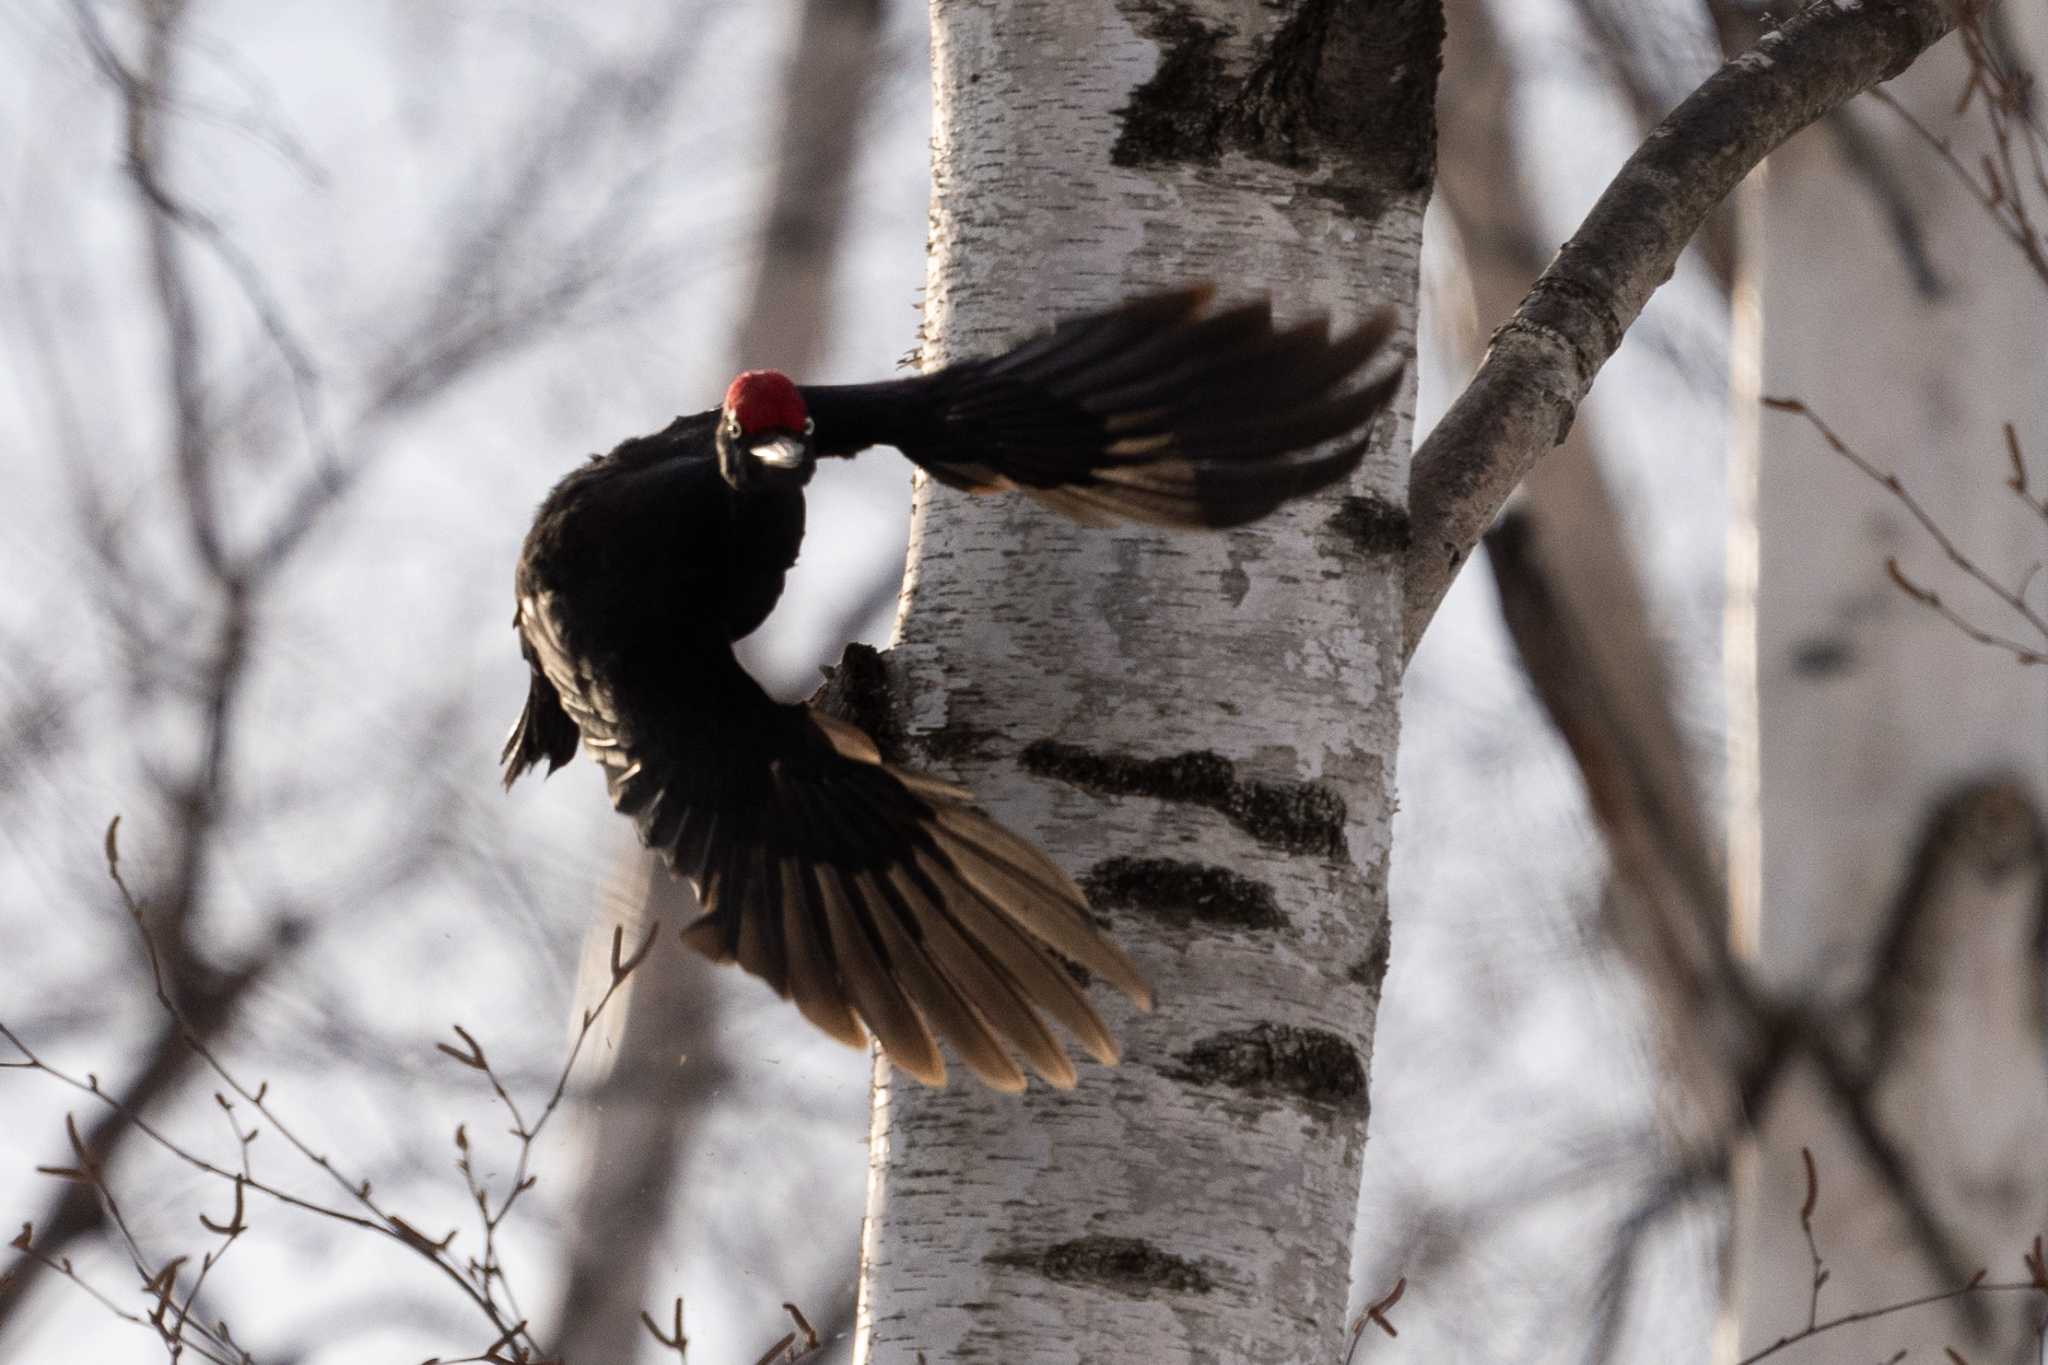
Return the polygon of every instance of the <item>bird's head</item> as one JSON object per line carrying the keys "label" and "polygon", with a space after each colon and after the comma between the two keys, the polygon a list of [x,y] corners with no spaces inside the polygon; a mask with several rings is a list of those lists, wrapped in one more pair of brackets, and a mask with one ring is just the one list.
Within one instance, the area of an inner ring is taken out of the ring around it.
{"label": "bird's head", "polygon": [[722,476],[735,490],[744,492],[757,488],[800,487],[807,482],[815,466],[813,425],[800,392],[786,376],[776,371],[759,370],[741,373],[727,389],[715,438]]}

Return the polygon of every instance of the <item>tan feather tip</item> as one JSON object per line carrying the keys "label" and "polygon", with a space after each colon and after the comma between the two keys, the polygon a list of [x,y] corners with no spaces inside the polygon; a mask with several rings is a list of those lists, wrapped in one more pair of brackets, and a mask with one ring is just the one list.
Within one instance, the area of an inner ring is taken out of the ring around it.
{"label": "tan feather tip", "polygon": [[865,1050],[869,1043],[869,1036],[851,1010],[826,1008],[804,998],[797,998],[797,1007],[803,1018],[838,1043],[853,1049]]}
{"label": "tan feather tip", "polygon": [[715,915],[707,912],[691,922],[680,931],[680,936],[684,944],[694,949],[715,963],[725,963],[733,961],[732,954],[727,949]]}
{"label": "tan feather tip", "polygon": [[989,1088],[1003,1094],[1021,1094],[1028,1088],[1028,1079],[1021,1071],[1013,1070],[1006,1073],[987,1073],[976,1071],[977,1080]]}
{"label": "tan feather tip", "polygon": [[855,725],[841,720],[815,708],[810,708],[811,719],[823,732],[832,746],[841,756],[859,762],[878,764],[880,760],[879,752],[872,739]]}
{"label": "tan feather tip", "polygon": [[945,1089],[948,1085],[948,1077],[945,1065],[934,1049],[929,1066],[914,1064],[891,1053],[885,1048],[881,1053],[893,1067],[911,1076],[926,1087],[934,1089]]}
{"label": "tan feather tip", "polygon": [[1062,1056],[1061,1061],[1064,1065],[1060,1067],[1040,1067],[1034,1064],[1034,1069],[1043,1081],[1054,1089],[1063,1090],[1072,1090],[1078,1084],[1078,1074],[1070,1060]]}
{"label": "tan feather tip", "polygon": [[1108,955],[1105,961],[1095,964],[1082,964],[1103,981],[1121,993],[1141,1012],[1151,1013],[1155,1002],[1150,984],[1121,949],[1105,936],[1098,933],[1101,945]]}
{"label": "tan feather tip", "polygon": [[960,803],[972,803],[973,795],[969,789],[928,775],[903,769],[891,768],[890,772],[915,794],[927,800]]}

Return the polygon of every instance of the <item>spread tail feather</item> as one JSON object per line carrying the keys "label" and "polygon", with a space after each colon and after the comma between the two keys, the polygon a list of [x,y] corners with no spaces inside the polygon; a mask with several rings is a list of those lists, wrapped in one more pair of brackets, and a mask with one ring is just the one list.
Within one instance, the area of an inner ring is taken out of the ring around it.
{"label": "spread tail feather", "polygon": [[1057,1021],[1096,1061],[1115,1064],[1118,1045],[1063,960],[1079,964],[1149,1009],[1151,992],[1129,959],[1094,925],[1082,892],[1047,856],[973,807],[961,789],[864,758],[873,748],[853,727],[826,722],[834,746],[825,766],[775,774],[758,806],[701,841],[690,840],[692,821],[642,823],[666,854],[700,889],[706,912],[684,930],[684,941],[716,961],[732,961],[761,978],[829,1036],[858,1047],[872,1033],[892,1062],[929,1086],[946,1084],[946,1068],[935,1043],[942,1038],[974,1075],[997,1090],[1021,1091],[1026,1079],[1010,1052],[1045,1081],[1061,1089],[1075,1084],[1077,1072],[1045,1020]]}

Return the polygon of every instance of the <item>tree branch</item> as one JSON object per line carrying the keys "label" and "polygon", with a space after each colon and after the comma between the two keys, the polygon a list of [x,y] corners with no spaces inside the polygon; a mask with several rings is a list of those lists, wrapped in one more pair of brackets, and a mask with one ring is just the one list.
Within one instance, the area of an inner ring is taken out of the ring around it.
{"label": "tree branch", "polygon": [[1714,207],[1777,145],[1861,92],[1896,75],[1959,22],[1950,0],[1816,0],[1711,77],[1661,123],[1623,167],[1572,239],[1564,245],[1515,313],[1496,333],[1481,369],[1415,454],[1411,484],[1412,545],[1407,566],[1405,636],[1411,653],[1459,567],[1525,473],[1568,431],[1594,378]]}
{"label": "tree branch", "polygon": [[[167,1015],[135,1076],[83,1135],[84,1148],[101,1168],[110,1167],[137,1133],[136,1117],[182,1086],[199,1060],[188,1040],[193,1036],[212,1038],[234,1017],[250,989],[273,968],[279,952],[268,951],[221,978],[216,985],[187,993],[179,1015]],[[73,1243],[105,1227],[104,1211],[97,1191],[89,1183],[63,1182],[43,1212],[33,1220],[37,1235],[33,1255],[26,1250],[0,1271],[0,1332],[8,1328],[27,1301],[27,1291],[54,1259],[62,1258]]]}

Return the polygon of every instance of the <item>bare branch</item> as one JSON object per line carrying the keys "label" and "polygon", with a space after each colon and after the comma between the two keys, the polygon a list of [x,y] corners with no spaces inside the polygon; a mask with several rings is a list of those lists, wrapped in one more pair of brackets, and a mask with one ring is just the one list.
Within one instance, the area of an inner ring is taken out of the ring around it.
{"label": "bare branch", "polygon": [[1958,22],[1945,0],[1817,0],[1714,75],[1665,119],[1626,164],[1511,318],[1497,332],[1479,372],[1416,453],[1411,481],[1413,536],[1406,574],[1405,637],[1411,653],[1456,572],[1522,477],[1570,428],[1582,396],[1710,212],[1771,149],[1855,95],[1899,73]]}
{"label": "bare branch", "polygon": [[[81,1134],[74,1120],[66,1118],[72,1165],[39,1168],[92,1198],[158,1305],[146,1318],[114,1310],[125,1318],[154,1326],[169,1346],[188,1345],[186,1331],[233,1354],[198,1352],[207,1360],[239,1365],[247,1358],[221,1328],[193,1325],[191,1309],[213,1266],[247,1228],[245,1194],[253,1192],[282,1205],[394,1241],[423,1258],[457,1287],[500,1336],[478,1359],[498,1359],[498,1349],[512,1344],[521,1360],[535,1360],[542,1354],[511,1294],[496,1235],[518,1200],[536,1181],[529,1168],[533,1145],[561,1105],[570,1075],[595,1024],[651,951],[658,925],[627,955],[621,935],[614,938],[609,986],[584,1017],[542,1109],[529,1124],[474,1037],[456,1026],[468,1050],[440,1049],[482,1073],[513,1119],[519,1155],[504,1194],[495,1196],[474,1169],[465,1129],[456,1129],[457,1164],[484,1224],[482,1258],[460,1263],[451,1251],[455,1231],[435,1240],[374,1196],[370,1182],[345,1173],[340,1164],[318,1151],[272,1107],[268,1084],[249,1085],[228,1067],[193,1024],[186,1007],[175,997],[145,909],[131,892],[119,865],[118,820],[110,824],[105,839],[106,867],[142,938],[160,1003],[171,1022],[179,1050],[201,1060],[237,1099],[215,1094],[238,1142],[239,1170],[211,1161],[155,1125],[125,1101],[105,1092],[95,1076],[76,1077],[47,1062],[12,1028],[0,1021],[0,1037],[18,1054],[0,1067],[40,1072],[105,1107],[115,1140],[137,1133],[188,1168],[231,1185],[233,1205],[225,1221],[199,1215],[200,1224],[223,1241],[202,1259],[200,1273],[181,1298],[175,1295],[177,1259],[155,1268],[123,1215],[105,1176],[111,1148]],[[237,1103],[248,1107],[311,1167],[336,1183],[345,1197],[338,1205],[321,1204],[254,1175],[247,1156],[260,1128],[243,1128],[235,1116]],[[26,1224],[12,1245],[21,1257],[5,1278],[8,1308],[19,1302],[19,1272],[25,1265],[51,1269],[78,1281],[47,1232],[38,1239]]]}

